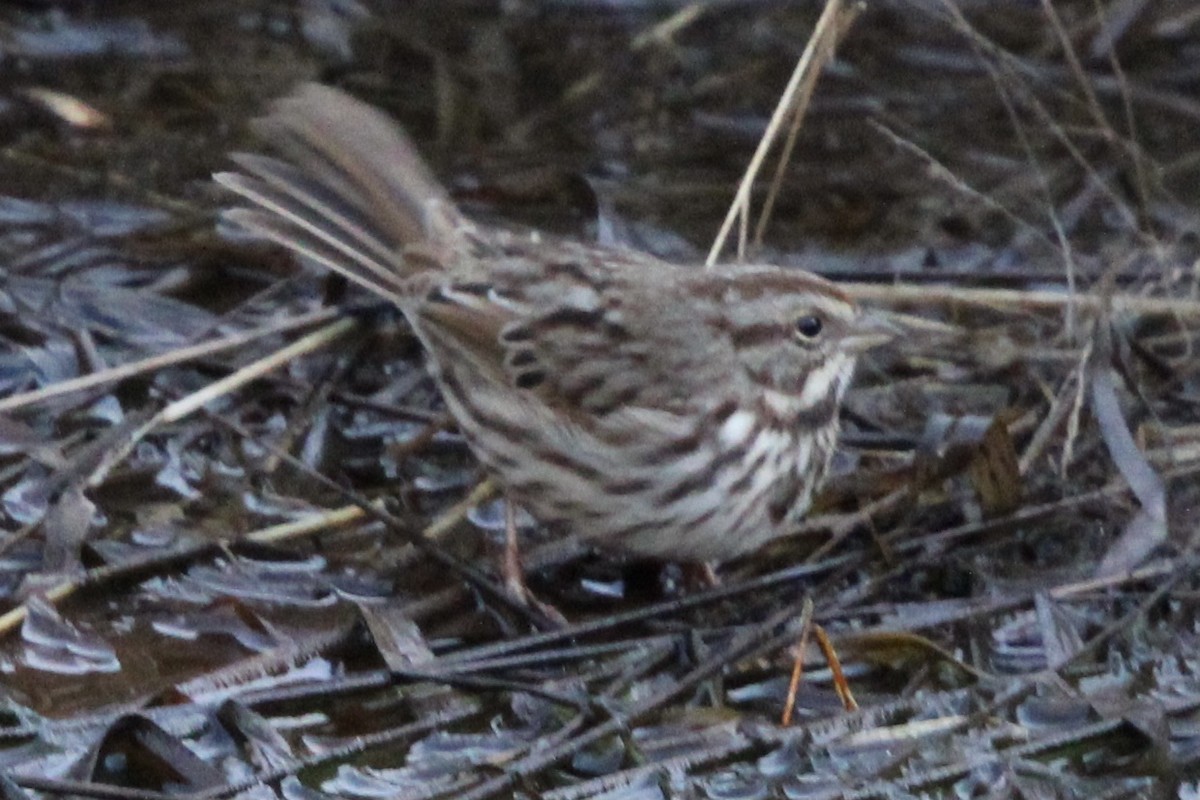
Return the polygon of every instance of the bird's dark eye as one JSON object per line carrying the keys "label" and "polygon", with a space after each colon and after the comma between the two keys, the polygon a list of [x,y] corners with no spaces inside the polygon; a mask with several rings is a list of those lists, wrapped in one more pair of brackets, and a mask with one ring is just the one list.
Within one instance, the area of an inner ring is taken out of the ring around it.
{"label": "bird's dark eye", "polygon": [[796,320],[795,325],[795,331],[802,338],[811,340],[817,337],[821,332],[823,328],[823,323],[820,317],[813,315],[805,315]]}

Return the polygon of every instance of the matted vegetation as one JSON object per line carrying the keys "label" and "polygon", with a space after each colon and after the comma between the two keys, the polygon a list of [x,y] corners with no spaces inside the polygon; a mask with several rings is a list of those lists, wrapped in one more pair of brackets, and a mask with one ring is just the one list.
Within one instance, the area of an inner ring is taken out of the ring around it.
{"label": "matted vegetation", "polygon": [[[864,304],[904,316],[913,335],[864,363],[848,401],[836,474],[798,535],[719,569],[720,587],[689,589],[675,567],[627,563],[526,526],[525,561],[534,589],[572,621],[545,632],[522,606],[508,602],[493,572],[503,518],[423,370],[421,350],[396,314],[265,247],[218,229],[224,197],[208,179],[232,150],[256,147],[245,123],[300,80],[332,82],[388,110],[413,133],[458,201],[476,217],[624,243],[701,264],[822,9],[798,3],[412,2],[384,9],[351,3],[222,1],[184,9],[131,1],[95,9],[4,9],[0,224],[0,526],[6,791],[105,797],[284,795],[423,797],[1197,797],[1197,534],[1200,517],[1200,272],[1200,15],[1190,2],[879,2],[846,19],[835,57],[816,72],[792,149],[777,143],[751,190],[745,257],[807,267],[843,282]],[[780,724],[795,656],[813,621],[830,634],[860,708],[845,711],[815,649],[808,650],[790,724]]]}

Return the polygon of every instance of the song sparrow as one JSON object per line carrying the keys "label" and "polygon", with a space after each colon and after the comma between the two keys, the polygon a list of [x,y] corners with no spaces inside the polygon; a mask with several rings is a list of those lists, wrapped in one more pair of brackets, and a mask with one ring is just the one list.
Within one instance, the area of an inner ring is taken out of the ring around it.
{"label": "song sparrow", "polygon": [[397,304],[423,343],[448,407],[478,458],[510,496],[543,523],[582,535],[598,545],[640,555],[694,561],[728,559],[785,533],[807,509],[828,468],[838,429],[838,410],[859,353],[889,336],[833,284],[808,272],[765,265],[677,266],[644,254],[478,225],[460,214],[399,128],[379,111],[333,88],[310,84],[275,105],[258,130],[285,158],[235,154],[241,172],[218,174],[216,180],[257,206],[227,212],[239,227],[280,243]]}

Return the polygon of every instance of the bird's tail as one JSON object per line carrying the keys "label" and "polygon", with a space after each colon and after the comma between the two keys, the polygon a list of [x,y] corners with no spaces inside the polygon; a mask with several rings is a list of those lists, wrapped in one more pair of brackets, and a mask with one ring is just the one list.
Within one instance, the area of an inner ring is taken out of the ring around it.
{"label": "bird's tail", "polygon": [[380,111],[336,89],[310,83],[275,103],[267,116],[255,122],[258,131],[284,158],[239,153],[232,157],[241,171],[215,174],[214,180],[253,203],[253,207],[227,210],[226,218],[241,228],[284,245],[380,295],[399,303],[408,294],[408,279],[418,271],[449,268],[460,248],[468,225],[401,129]]}

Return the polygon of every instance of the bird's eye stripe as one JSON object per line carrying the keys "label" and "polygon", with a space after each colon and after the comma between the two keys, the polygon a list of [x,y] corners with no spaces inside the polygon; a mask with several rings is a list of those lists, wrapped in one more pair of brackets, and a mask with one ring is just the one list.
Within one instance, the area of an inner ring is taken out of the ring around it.
{"label": "bird's eye stripe", "polygon": [[780,325],[771,323],[755,323],[733,328],[729,333],[730,339],[733,345],[738,348],[751,347],[777,341],[787,338]]}

